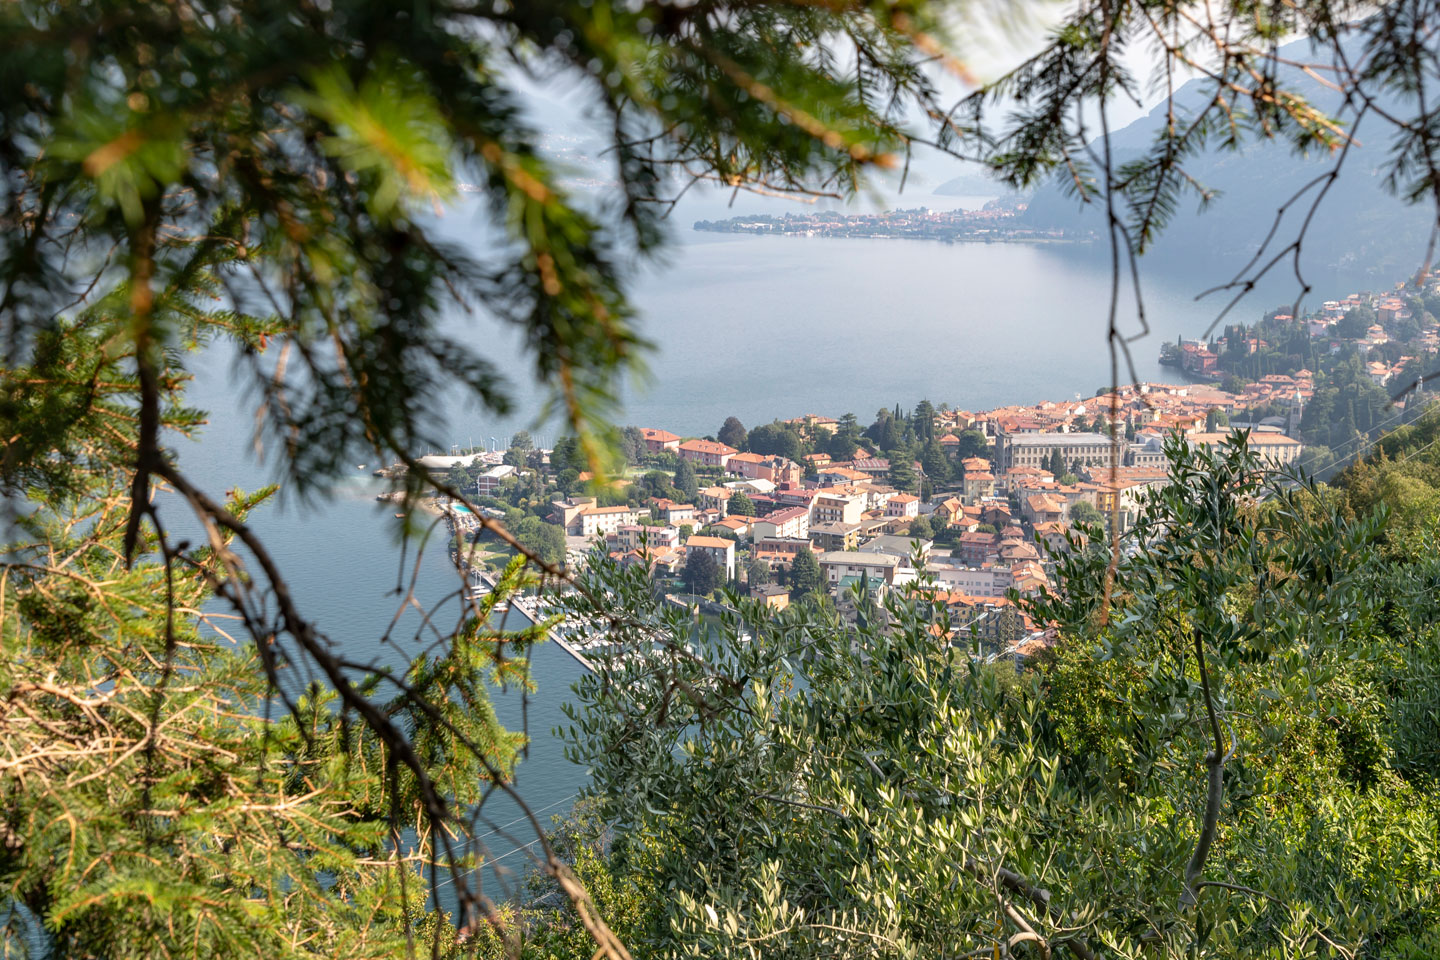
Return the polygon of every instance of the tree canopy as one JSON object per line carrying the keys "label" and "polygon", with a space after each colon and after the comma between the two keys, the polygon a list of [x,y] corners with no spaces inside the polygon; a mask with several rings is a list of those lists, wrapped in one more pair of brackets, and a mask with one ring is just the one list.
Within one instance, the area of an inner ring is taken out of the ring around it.
{"label": "tree canopy", "polygon": [[717,434],[717,440],[738,450],[744,450],[747,445],[747,432],[742,422],[737,417],[731,416],[726,418]]}
{"label": "tree canopy", "polygon": [[[1381,518],[1348,519],[1332,495],[1270,472],[1242,445],[1210,453],[1177,443],[1170,450],[1176,483],[1147,497],[1135,542],[1115,575],[1126,589],[1106,596],[1109,550],[1078,548],[1061,561],[1067,591],[1027,605],[1026,612],[1059,625],[1060,643],[1026,670],[976,654],[970,641],[936,642],[958,623],[926,587],[887,595],[884,614],[845,626],[830,609],[803,604],[778,612],[747,606],[696,641],[700,656],[682,661],[666,653],[690,625],[652,599],[644,580],[600,564],[592,573],[644,620],[633,635],[659,638],[651,654],[615,664],[612,675],[582,680],[573,747],[594,772],[593,796],[618,829],[619,848],[647,850],[643,881],[668,892],[646,949],[662,954],[752,957],[759,942],[767,955],[818,956],[927,955],[1271,957],[1279,954],[1418,956],[1440,947],[1440,872],[1433,748],[1415,750],[1434,723],[1421,717],[1436,691],[1434,593],[1414,592],[1373,549]],[[1011,610],[996,629],[1019,637],[1023,621]],[[1411,684],[1422,688],[1400,701],[1389,693]]]}
{"label": "tree canopy", "polygon": [[703,596],[708,595],[723,583],[724,573],[711,554],[707,550],[695,549],[687,552],[683,572],[683,578],[689,592]]}
{"label": "tree canopy", "polygon": [[800,600],[822,591],[824,586],[823,575],[817,559],[810,549],[802,549],[797,552],[789,570],[787,582],[792,596],[795,600]]}

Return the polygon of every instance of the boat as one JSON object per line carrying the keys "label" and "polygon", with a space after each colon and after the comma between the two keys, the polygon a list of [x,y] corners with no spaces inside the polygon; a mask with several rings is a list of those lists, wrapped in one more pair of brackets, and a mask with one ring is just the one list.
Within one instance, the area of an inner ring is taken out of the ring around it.
{"label": "boat", "polygon": [[396,513],[395,512],[394,517],[398,519],[402,519],[406,516],[405,515],[404,513]]}

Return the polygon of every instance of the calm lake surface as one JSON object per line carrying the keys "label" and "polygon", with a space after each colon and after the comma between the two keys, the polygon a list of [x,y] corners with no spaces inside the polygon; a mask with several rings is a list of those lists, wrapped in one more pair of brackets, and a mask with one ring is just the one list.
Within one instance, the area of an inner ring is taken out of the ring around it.
{"label": "calm lake surface", "polygon": [[[636,287],[644,333],[655,345],[648,382],[628,388],[622,421],[691,434],[713,433],[729,414],[749,425],[811,412],[835,416],[852,411],[866,424],[878,408],[928,399],[974,410],[1012,402],[1088,396],[1110,379],[1105,334],[1110,285],[1109,264],[1093,250],[1078,247],[740,236],[694,233],[689,222],[732,215],[722,206],[692,205],[664,266],[646,268]],[[390,643],[380,639],[402,603],[396,581],[412,573],[414,546],[402,561],[394,512],[373,499],[382,486],[368,475],[379,463],[356,464],[328,499],[306,502],[290,497],[260,511],[253,522],[285,569],[304,612],[352,659],[400,665],[416,649],[420,620],[414,610],[402,613]],[[520,766],[518,787],[542,818],[565,812],[587,773],[566,761],[556,729],[565,722],[560,708],[582,668],[557,646],[536,650],[532,671],[540,688],[528,704],[529,756]],[[190,401],[212,413],[200,442],[182,448],[183,463],[215,493],[238,485],[252,489],[271,477],[250,452],[253,410],[236,403],[228,360],[220,353],[202,360]],[[456,398],[437,397],[431,413],[447,426],[449,442],[481,443],[532,423],[542,398],[530,386],[513,332],[486,321],[458,315],[450,321],[509,374],[523,415],[503,423],[478,413]],[[1145,291],[1154,334],[1136,345],[1137,372],[1144,379],[1174,379],[1155,362],[1162,340],[1203,331],[1217,308],[1192,302],[1193,291],[1152,281]],[[435,606],[458,585],[439,542],[420,559],[418,596]],[[495,694],[500,715],[513,728],[522,725],[522,699],[514,690]],[[973,206],[975,199],[926,198],[900,205]],[[464,211],[447,215],[446,230],[463,238],[468,228]],[[519,816],[510,805],[497,801],[492,818],[499,827]],[[499,833],[487,840],[498,857],[515,848]],[[524,842],[530,839],[521,823],[506,831]],[[1266,303],[1259,302],[1237,315],[1252,319]],[[505,866],[524,867],[524,855],[507,856]],[[455,617],[454,599],[440,609]]]}

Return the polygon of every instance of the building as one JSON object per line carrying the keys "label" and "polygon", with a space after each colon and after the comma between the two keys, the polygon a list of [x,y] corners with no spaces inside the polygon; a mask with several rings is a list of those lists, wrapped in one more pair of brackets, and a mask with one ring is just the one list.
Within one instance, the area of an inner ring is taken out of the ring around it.
{"label": "building", "polygon": [[679,545],[679,531],[672,527],[659,527],[634,524],[622,524],[617,527],[613,535],[616,549],[622,551],[632,551],[653,556],[673,550]]}
{"label": "building", "polygon": [[987,470],[971,470],[967,468],[964,473],[962,484],[962,499],[967,504],[974,504],[995,494],[996,482],[994,474]]}
{"label": "building", "polygon": [[[1253,431],[1248,435],[1249,448],[1273,466],[1283,466],[1293,462],[1298,458],[1303,450],[1303,444],[1298,440],[1280,433]],[[1213,450],[1230,438],[1230,433],[1193,433],[1188,439],[1193,445],[1206,447]]]}
{"label": "building", "polygon": [[832,523],[811,524],[809,538],[821,551],[852,551],[858,546],[861,526],[857,523]]}
{"label": "building", "polygon": [[715,466],[723,469],[738,451],[723,443],[705,440],[692,440],[679,444],[677,450],[681,458],[703,466]]}
{"label": "building", "polygon": [[1005,434],[997,438],[999,467],[1002,472],[1015,467],[1028,467],[1045,468],[1053,454],[1058,451],[1067,469],[1077,463],[1083,466],[1108,466],[1114,461],[1115,447],[1110,437],[1096,433],[1041,432]]}
{"label": "building", "polygon": [[931,514],[934,522],[944,525],[948,525],[960,522],[963,518],[965,504],[959,498],[951,497],[935,504]]}
{"label": "building", "polygon": [[817,469],[817,475],[820,483],[828,485],[856,483],[868,481],[872,478],[870,474],[852,469],[847,466],[836,464],[831,464],[822,468]]}
{"label": "building", "polygon": [[727,530],[734,534],[738,538],[743,538],[751,533],[753,520],[749,517],[736,515],[717,520],[712,526]]}
{"label": "building", "polygon": [[640,428],[648,453],[676,452],[680,444],[680,437],[667,431],[651,428]]}
{"label": "building", "polygon": [[819,562],[827,584],[834,593],[849,578],[867,577],[871,580],[890,586],[895,583],[897,568],[901,566],[900,558],[884,553],[866,553],[851,551],[828,551],[820,555]]}
{"label": "building", "polygon": [[[867,477],[883,477],[887,475],[891,465],[889,460],[885,458],[867,458],[851,461],[850,469],[860,473]],[[920,466],[917,461],[914,465],[918,472]]]}
{"label": "building", "polygon": [[476,488],[479,496],[492,496],[497,492],[502,482],[518,474],[518,470],[514,465],[502,464],[490,468],[476,478]]}
{"label": "building", "polygon": [[817,552],[811,540],[802,538],[754,538],[754,556],[768,565],[772,570],[777,568],[788,569],[796,556],[802,550]]}
{"label": "building", "polygon": [[917,549],[920,553],[922,563],[928,562],[933,542],[929,540],[895,535],[885,535],[876,537],[856,548],[856,553],[879,553],[897,557],[901,562],[901,566],[908,568],[913,567],[912,560]]}
{"label": "building", "polygon": [[1032,523],[1058,522],[1066,519],[1068,512],[1066,504],[1046,493],[1036,493],[1028,496],[1022,502],[1022,516]]}
{"label": "building", "polygon": [[618,528],[624,525],[633,525],[638,523],[641,513],[639,509],[621,505],[610,507],[589,507],[580,512],[566,532],[570,534],[590,538],[618,532]]}
{"label": "building", "polygon": [[735,578],[735,545],[733,541],[724,538],[700,535],[690,537],[685,543],[687,554],[697,551],[709,553],[727,580]]}
{"label": "building", "polygon": [[1004,472],[999,482],[1000,486],[999,492],[1007,496],[1016,495],[1021,488],[1028,484],[1047,484],[1054,481],[1055,477],[1046,470],[1033,467],[1014,467]]}
{"label": "building", "polygon": [[810,527],[808,511],[801,507],[790,507],[777,510],[753,521],[752,526],[753,534],[756,539],[764,537],[800,538],[808,537]]}
{"label": "building", "polygon": [[1033,528],[1034,534],[1044,543],[1050,555],[1058,555],[1068,550],[1067,534],[1069,530],[1068,524],[1063,522],[1053,522],[1049,523],[1034,524]]}
{"label": "building", "polygon": [[597,502],[595,497],[572,497],[562,500],[552,501],[551,508],[550,522],[557,524],[570,533],[573,527],[578,531],[579,522],[578,517],[586,509],[594,508]]}
{"label": "building", "polygon": [[794,424],[813,435],[821,433],[826,434],[834,434],[838,428],[838,419],[811,414],[807,414],[785,422]]}
{"label": "building", "polygon": [[765,455],[749,452],[739,452],[730,457],[726,466],[726,472],[749,479],[754,479],[762,477],[761,469],[771,458]]}
{"label": "building", "polygon": [[752,480],[767,480],[777,485],[789,483],[799,484],[803,477],[803,472],[800,467],[785,457],[765,455],[753,453],[737,453],[730,457],[726,467],[727,472]]}
{"label": "building", "polygon": [[885,506],[885,515],[889,517],[912,518],[919,515],[919,509],[920,499],[912,494],[897,493],[889,498]]}
{"label": "building", "polygon": [[661,500],[656,503],[657,518],[663,520],[667,525],[678,526],[682,524],[694,524],[697,517],[697,510],[695,505],[686,503],[677,503],[667,500]]}
{"label": "building", "polygon": [[952,550],[952,556],[967,566],[976,567],[997,557],[1000,539],[999,534],[977,531],[964,532],[957,538],[955,546]]}
{"label": "building", "polygon": [[927,570],[935,579],[938,586],[943,589],[975,596],[993,597],[1004,595],[1009,585],[1008,573],[1002,577],[995,565],[987,563],[977,567],[937,564],[932,564]]}
{"label": "building", "polygon": [[728,502],[735,492],[729,488],[722,486],[713,486],[703,488],[698,491],[698,504],[700,508],[710,510],[717,510],[722,517],[728,514]]}
{"label": "building", "polygon": [[866,498],[862,495],[852,495],[836,493],[826,493],[815,496],[811,508],[811,525],[836,523],[847,524],[858,524],[866,508]]}
{"label": "building", "polygon": [[750,587],[750,595],[752,599],[759,600],[763,606],[773,610],[782,610],[790,605],[790,595],[787,588],[781,586],[765,584]]}
{"label": "building", "polygon": [[866,497],[866,512],[878,511],[883,514],[892,498],[900,494],[895,488],[870,482],[863,491]]}
{"label": "building", "polygon": [[735,491],[739,491],[751,495],[759,494],[768,496],[775,492],[776,486],[774,482],[766,479],[757,478],[729,482],[726,486]]}

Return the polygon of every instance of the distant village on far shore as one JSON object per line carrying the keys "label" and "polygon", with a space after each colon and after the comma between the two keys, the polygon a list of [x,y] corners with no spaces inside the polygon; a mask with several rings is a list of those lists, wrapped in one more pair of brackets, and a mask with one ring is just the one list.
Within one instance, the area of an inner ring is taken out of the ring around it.
{"label": "distant village on far shore", "polygon": [[991,200],[979,209],[940,210],[924,207],[869,213],[845,213],[829,210],[773,215],[750,215],[715,221],[700,220],[693,224],[694,230],[702,232],[801,237],[823,237],[865,239],[912,239],[948,242],[1026,242],[1031,243],[1090,242],[1096,238],[1095,231],[1039,227],[1023,222],[1020,218],[1027,208],[1027,201],[1017,194]]}

